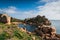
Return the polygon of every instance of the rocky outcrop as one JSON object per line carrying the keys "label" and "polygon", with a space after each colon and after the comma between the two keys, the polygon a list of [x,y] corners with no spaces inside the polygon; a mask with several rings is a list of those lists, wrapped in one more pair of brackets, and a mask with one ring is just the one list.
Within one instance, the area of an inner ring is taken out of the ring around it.
{"label": "rocky outcrop", "polygon": [[0,22],[6,23],[7,24],[11,24],[11,17],[6,14],[0,14]]}
{"label": "rocky outcrop", "polygon": [[44,16],[42,16],[38,15],[38,16],[33,18],[27,19],[25,19],[25,23],[28,24],[33,25],[31,26],[36,26],[36,30],[35,28],[34,33],[38,35],[39,36],[41,36],[42,40],[60,40],[60,38],[59,34],[56,34],[56,29],[53,25],[52,27],[51,24],[50,20],[49,20]]}
{"label": "rocky outcrop", "polygon": [[59,38],[57,34],[56,36],[56,28],[52,26],[48,26],[44,25],[46,26],[43,25],[42,26],[38,26],[38,28],[36,28],[34,32],[38,35],[41,36],[43,40],[60,40],[60,38]]}
{"label": "rocky outcrop", "polygon": [[27,19],[24,20],[25,23],[28,24],[35,26],[44,25],[42,24],[47,25],[51,25],[51,22],[44,16],[42,16],[38,15],[38,16],[33,18]]}

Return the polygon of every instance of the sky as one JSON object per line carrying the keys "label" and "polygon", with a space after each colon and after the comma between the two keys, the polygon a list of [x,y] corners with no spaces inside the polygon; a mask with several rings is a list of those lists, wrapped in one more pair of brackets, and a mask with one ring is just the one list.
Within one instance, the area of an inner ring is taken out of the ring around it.
{"label": "sky", "polygon": [[12,17],[20,19],[30,18],[34,17],[38,15],[42,15],[41,16],[45,15],[47,19],[48,18],[50,20],[60,20],[60,0],[0,0],[0,13],[4,14],[5,13]]}

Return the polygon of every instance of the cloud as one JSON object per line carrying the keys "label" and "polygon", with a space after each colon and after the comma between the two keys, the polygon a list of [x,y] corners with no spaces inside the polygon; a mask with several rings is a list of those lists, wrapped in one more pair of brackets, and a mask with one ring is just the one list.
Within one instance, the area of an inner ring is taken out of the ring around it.
{"label": "cloud", "polygon": [[53,2],[60,1],[60,0],[41,0],[38,2]]}
{"label": "cloud", "polygon": [[7,8],[0,9],[0,13],[16,13],[16,7],[10,6]]}
{"label": "cloud", "polygon": [[36,11],[34,10],[31,10],[27,11],[23,11],[21,15],[23,16],[20,16],[22,20],[23,17],[23,19],[27,18],[31,18],[37,16]]}
{"label": "cloud", "polygon": [[9,6],[10,7],[6,8],[1,9],[0,7],[0,13],[4,14],[5,13],[15,18],[22,19],[33,17],[35,16],[35,13],[34,12],[36,11],[32,10],[26,11],[21,11],[17,8],[13,6]]}
{"label": "cloud", "polygon": [[[5,8],[1,9],[0,7],[0,13],[6,13],[11,16],[19,19],[22,19],[34,17],[38,15],[42,15],[41,16],[45,15],[48,19],[53,20],[60,20],[60,1],[58,0],[57,1],[55,0],[49,2],[48,3],[47,1],[45,5],[35,7],[38,9],[36,10],[32,10],[26,11],[22,11],[19,9],[13,6],[9,6],[8,8]],[[43,1],[44,0],[42,0],[42,1]],[[44,1],[45,3],[45,0]],[[49,1],[50,0],[48,0],[48,1]]]}
{"label": "cloud", "polygon": [[40,15],[45,15],[48,19],[53,20],[60,20],[60,1],[57,1],[53,2],[47,3],[43,6],[39,6],[37,7],[39,11],[36,13]]}

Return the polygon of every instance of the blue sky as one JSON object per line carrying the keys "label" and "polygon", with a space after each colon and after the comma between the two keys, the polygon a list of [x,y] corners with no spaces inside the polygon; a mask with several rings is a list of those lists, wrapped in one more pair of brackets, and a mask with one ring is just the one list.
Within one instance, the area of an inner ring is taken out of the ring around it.
{"label": "blue sky", "polygon": [[35,7],[39,5],[43,5],[44,3],[39,4],[35,3],[39,1],[40,0],[1,0],[0,3],[0,8],[5,8],[9,6],[14,6],[23,11],[27,10],[31,10],[35,9]]}
{"label": "blue sky", "polygon": [[0,0],[0,13],[5,13],[9,15],[10,16],[20,19],[22,19],[34,17],[38,15],[44,16],[42,15],[44,15],[50,20],[60,20],[60,0]]}

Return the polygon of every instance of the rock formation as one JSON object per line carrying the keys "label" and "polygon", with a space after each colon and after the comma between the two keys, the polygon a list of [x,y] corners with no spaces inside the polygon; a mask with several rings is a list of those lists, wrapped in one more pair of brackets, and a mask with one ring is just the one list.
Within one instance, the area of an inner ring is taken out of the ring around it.
{"label": "rock formation", "polygon": [[39,25],[37,26],[42,25],[44,25],[42,24],[47,25],[51,25],[51,22],[46,18],[44,17],[46,16],[42,16],[38,15],[38,16],[33,18],[27,19],[25,19],[25,23],[36,26]]}
{"label": "rock formation", "polygon": [[51,26],[51,22],[46,18],[44,17],[46,16],[41,16],[39,15],[36,17],[28,19],[25,19],[25,23],[35,26],[36,26],[36,30],[35,28],[34,33],[35,33],[43,39],[41,40],[60,40],[60,36],[57,36],[60,34],[56,34],[56,28],[53,26]]}
{"label": "rock formation", "polygon": [[0,14],[0,22],[6,23],[7,24],[11,24],[11,23],[10,20],[11,22],[11,17],[6,14]]}
{"label": "rock formation", "polygon": [[57,37],[56,34],[56,28],[54,27],[46,26],[43,26],[39,27],[35,29],[35,33],[40,36],[44,39],[46,40],[50,40],[51,37],[51,40],[53,39],[57,39],[57,38],[60,39],[60,38]]}

